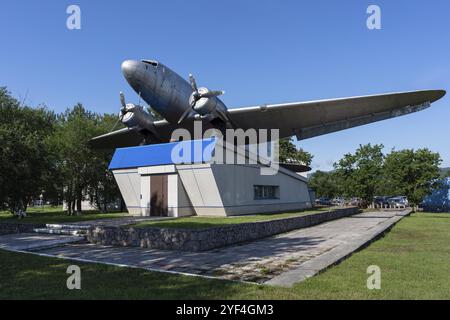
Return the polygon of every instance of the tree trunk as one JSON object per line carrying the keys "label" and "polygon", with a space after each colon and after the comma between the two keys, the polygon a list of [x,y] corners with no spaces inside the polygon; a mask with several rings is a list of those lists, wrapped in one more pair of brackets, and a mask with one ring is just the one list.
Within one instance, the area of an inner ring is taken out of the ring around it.
{"label": "tree trunk", "polygon": [[82,189],[78,184],[76,181],[74,184],[74,195],[76,206],[76,211],[74,210],[76,215],[80,215],[82,211],[82,206],[81,208],[82,202]]}
{"label": "tree trunk", "polygon": [[72,215],[72,201],[68,200],[67,203],[67,209],[68,215]]}
{"label": "tree trunk", "polygon": [[96,191],[95,199],[96,207],[101,211],[102,206],[99,199],[97,192]]}
{"label": "tree trunk", "polygon": [[81,212],[81,197],[77,197],[77,214],[80,214]]}

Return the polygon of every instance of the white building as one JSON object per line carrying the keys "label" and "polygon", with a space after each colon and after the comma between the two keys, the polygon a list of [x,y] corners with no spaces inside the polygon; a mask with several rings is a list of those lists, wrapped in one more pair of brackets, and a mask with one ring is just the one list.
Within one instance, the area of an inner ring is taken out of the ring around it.
{"label": "white building", "polygon": [[[261,175],[261,169],[268,170],[270,166],[262,164],[248,164],[248,152],[237,151],[233,154],[245,157],[247,164],[222,164],[216,163],[215,158],[219,149],[224,147],[215,138],[203,140],[169,143],[117,149],[109,167],[113,172],[130,214],[148,216],[171,216],[176,217],[193,215],[206,216],[224,216],[272,212],[283,212],[308,208],[312,206],[306,178],[280,166],[275,175]],[[192,160],[183,163],[173,160],[174,148],[180,148],[180,146],[197,148],[195,154],[187,156]]]}

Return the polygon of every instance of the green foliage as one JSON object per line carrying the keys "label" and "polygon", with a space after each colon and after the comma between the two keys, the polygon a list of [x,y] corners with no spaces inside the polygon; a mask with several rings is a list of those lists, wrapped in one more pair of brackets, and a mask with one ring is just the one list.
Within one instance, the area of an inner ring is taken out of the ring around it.
{"label": "green foliage", "polygon": [[416,150],[409,149],[398,151],[394,151],[387,155],[384,165],[384,177],[385,189],[389,194],[396,195],[403,195],[407,196],[410,202],[418,206],[425,197],[431,193],[432,189],[436,187],[440,176],[439,166],[441,162],[440,155],[425,148]]}
{"label": "green foliage", "polygon": [[292,138],[283,138],[285,139],[280,139],[279,144],[279,162],[298,162],[308,166],[312,163],[313,155],[302,149],[297,149],[295,145],[292,141]]}
{"label": "green foliage", "polygon": [[37,198],[46,187],[46,178],[51,175],[52,165],[49,140],[55,124],[55,115],[44,107],[32,108],[20,105],[17,100],[13,98],[5,88],[0,88],[0,206],[6,206],[12,212],[26,209],[27,204],[33,197]]}
{"label": "green foliage", "polygon": [[356,150],[355,154],[347,154],[339,161],[334,166],[336,175],[344,187],[343,190],[343,196],[350,197],[359,197],[368,202],[372,200],[382,181],[382,176],[381,178],[384,156],[382,152],[383,145],[374,145],[368,144],[366,145],[362,145]]}
{"label": "green foliage", "polygon": [[359,197],[370,203],[375,195],[394,196],[400,195],[407,196],[410,202],[416,205],[420,204],[425,197],[430,194],[437,185],[440,175],[439,166],[441,162],[440,155],[425,148],[416,150],[409,149],[398,151],[393,150],[385,156],[382,151],[383,146],[367,144],[359,147],[354,154],[347,154],[334,165],[335,170],[331,172],[317,172],[310,178],[310,186],[316,190],[317,197],[333,197],[337,196],[354,197]]}
{"label": "green foliage", "polygon": [[100,135],[109,131],[114,125],[117,118],[111,115],[100,116],[87,110],[79,103],[71,109],[67,109],[65,113],[59,116],[57,126],[52,141],[59,157],[58,162],[59,175],[62,180],[60,182],[64,192],[64,198],[68,205],[68,210],[70,214],[74,211],[81,211],[81,201],[87,198],[100,209],[106,209],[106,203],[115,200],[120,197],[119,192],[112,175],[108,170],[108,164],[112,156],[111,152],[102,152],[94,150],[89,147],[88,142],[92,137]]}
{"label": "green foliage", "polygon": [[43,192],[46,199],[57,205],[64,199],[69,205],[68,212],[81,211],[81,201],[88,199],[100,209],[105,211],[107,204],[120,198],[120,193],[112,175],[107,168],[112,155],[110,151],[99,152],[92,150],[87,143],[93,137],[109,132],[117,120],[117,115],[99,115],[88,111],[79,103],[62,114],[56,115],[43,107],[33,108],[22,106],[9,93],[5,88],[0,88],[0,157],[0,207],[7,208],[12,212],[26,210],[27,204],[33,199],[37,199]]}
{"label": "green foliage", "polygon": [[309,181],[309,187],[316,191],[316,197],[322,197],[333,198],[342,194],[342,189],[341,182],[339,178],[335,172],[330,172],[316,171],[312,176]]}

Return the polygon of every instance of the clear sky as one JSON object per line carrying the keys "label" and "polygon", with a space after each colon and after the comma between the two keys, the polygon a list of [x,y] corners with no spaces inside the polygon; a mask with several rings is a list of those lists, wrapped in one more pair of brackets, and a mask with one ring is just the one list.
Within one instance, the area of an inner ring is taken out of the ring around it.
{"label": "clear sky", "polygon": [[[256,0],[238,1],[99,1],[42,1],[2,0],[0,10],[0,86],[7,86],[14,95],[32,105],[44,103],[50,108],[60,112],[80,101],[92,111],[113,113],[119,110],[118,91],[124,91],[129,101],[137,102],[137,96],[127,84],[120,71],[121,62],[127,58],[138,59],[145,58],[159,60],[186,78],[191,71],[200,85],[227,91],[222,100],[231,108],[268,103],[277,103],[423,89],[450,89],[450,0],[421,0],[269,1]],[[313,169],[327,170],[345,153],[354,151],[360,143],[384,143],[388,152],[393,146],[397,149],[426,147],[439,152],[444,160],[443,166],[450,166],[450,94],[429,109],[415,114],[302,141],[298,145],[314,154]],[[366,26],[367,8],[371,3],[381,6],[382,30],[368,30]],[[67,30],[66,25],[66,9],[71,3],[81,7],[81,30]]]}

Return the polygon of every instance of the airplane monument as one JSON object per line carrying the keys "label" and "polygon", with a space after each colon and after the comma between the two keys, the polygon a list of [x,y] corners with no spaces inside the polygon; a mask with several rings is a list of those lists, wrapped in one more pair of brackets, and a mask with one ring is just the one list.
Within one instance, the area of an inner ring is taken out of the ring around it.
{"label": "airplane monument", "polygon": [[305,178],[295,172],[295,166],[281,166],[275,175],[260,175],[260,169],[265,166],[260,162],[250,165],[212,163],[214,152],[205,152],[211,143],[218,144],[214,139],[200,141],[204,156],[201,160],[188,163],[177,163],[173,161],[172,152],[177,143],[172,140],[172,133],[177,129],[184,129],[194,135],[195,123],[200,122],[203,131],[214,129],[224,133],[229,129],[255,130],[268,129],[277,129],[279,138],[295,136],[298,141],[423,110],[445,95],[445,90],[426,90],[301,102],[257,105],[239,108],[229,108],[218,98],[225,92],[198,86],[192,75],[186,80],[163,64],[152,60],[127,60],[122,63],[122,72],[127,81],[142,100],[164,118],[158,121],[141,106],[126,102],[124,96],[120,94],[121,108],[118,122],[122,122],[126,127],[91,139],[90,143],[94,149],[117,149],[110,165],[130,213],[135,215],[166,216],[205,215],[236,215],[263,212],[295,210],[311,207],[313,201]]}

